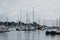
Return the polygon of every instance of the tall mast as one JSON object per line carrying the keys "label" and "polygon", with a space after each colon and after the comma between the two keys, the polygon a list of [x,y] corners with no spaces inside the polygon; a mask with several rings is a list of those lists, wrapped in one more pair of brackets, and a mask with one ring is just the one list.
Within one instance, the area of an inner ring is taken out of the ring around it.
{"label": "tall mast", "polygon": [[28,13],[27,11],[27,16],[26,23],[28,23]]}
{"label": "tall mast", "polygon": [[20,10],[20,27],[21,25],[21,20],[22,14],[22,10]]}
{"label": "tall mast", "polygon": [[56,27],[57,25],[58,27],[58,23],[57,22],[58,22],[56,18]]}
{"label": "tall mast", "polygon": [[[26,18],[26,24],[29,22],[28,21],[28,13],[27,11]],[[25,30],[27,26],[27,24],[25,28]]]}
{"label": "tall mast", "polygon": [[34,7],[33,9],[33,23],[34,21]]}
{"label": "tall mast", "polygon": [[[18,24],[19,26],[19,20],[21,23],[21,19],[22,10],[20,10],[20,15],[18,12]],[[20,16],[20,20],[19,19]],[[20,26],[21,24],[20,22]]]}
{"label": "tall mast", "polygon": [[56,28],[58,25],[58,21],[56,17],[55,24]]}
{"label": "tall mast", "polygon": [[56,26],[58,26],[58,18],[57,16],[56,22]]}
{"label": "tall mast", "polygon": [[45,22],[44,21],[44,16],[43,19],[43,26]]}
{"label": "tall mast", "polygon": [[18,14],[18,23],[19,21],[19,12]]}
{"label": "tall mast", "polygon": [[56,18],[55,21],[55,26],[57,26],[56,23]]}
{"label": "tall mast", "polygon": [[18,14],[18,27],[19,25],[19,12]]}
{"label": "tall mast", "polygon": [[8,17],[6,17],[6,23],[7,21],[6,25],[8,28]]}
{"label": "tall mast", "polygon": [[58,27],[59,25],[59,16],[58,18]]}
{"label": "tall mast", "polygon": [[20,20],[21,22],[22,13],[22,9],[20,12]]}
{"label": "tall mast", "polygon": [[60,21],[59,23],[60,19],[60,16],[58,20],[59,25],[60,27]]}
{"label": "tall mast", "polygon": [[59,18],[59,28],[60,26],[60,16]]}
{"label": "tall mast", "polygon": [[33,10],[33,22],[34,28],[35,30],[37,25],[34,24],[35,19],[34,12],[34,7]]}

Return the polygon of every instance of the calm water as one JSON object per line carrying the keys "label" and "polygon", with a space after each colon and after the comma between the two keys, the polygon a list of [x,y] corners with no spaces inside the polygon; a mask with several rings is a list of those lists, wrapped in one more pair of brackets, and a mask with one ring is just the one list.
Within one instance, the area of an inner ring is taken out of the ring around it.
{"label": "calm water", "polygon": [[27,32],[23,31],[12,31],[10,32],[4,33],[0,33],[0,40],[60,40],[60,35],[50,36],[52,35],[46,36],[44,31],[25,31]]}

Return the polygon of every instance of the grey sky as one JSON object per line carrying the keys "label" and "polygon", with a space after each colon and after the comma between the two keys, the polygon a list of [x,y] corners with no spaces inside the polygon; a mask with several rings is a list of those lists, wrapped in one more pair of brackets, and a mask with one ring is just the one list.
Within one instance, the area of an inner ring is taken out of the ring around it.
{"label": "grey sky", "polygon": [[[25,21],[26,19],[26,14],[28,10],[28,12],[31,20],[32,22],[32,7],[34,7],[35,13],[35,17],[36,21],[38,19],[43,19],[43,18],[48,20],[51,19],[55,19],[60,16],[60,0],[0,0],[0,19],[2,20],[4,20],[6,16],[10,18],[8,18],[9,20],[10,21],[14,21],[12,20],[16,21],[18,18],[17,19],[18,15],[18,12],[19,14],[21,9],[22,11],[22,20]],[[2,18],[3,19],[1,19],[1,18]]]}

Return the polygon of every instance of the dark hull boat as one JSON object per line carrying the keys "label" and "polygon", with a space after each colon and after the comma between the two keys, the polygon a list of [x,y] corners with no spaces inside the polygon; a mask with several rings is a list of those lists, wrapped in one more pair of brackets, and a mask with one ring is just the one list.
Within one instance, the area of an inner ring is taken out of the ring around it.
{"label": "dark hull boat", "polygon": [[16,31],[20,31],[17,27],[16,30]]}
{"label": "dark hull boat", "polygon": [[54,31],[46,31],[46,35],[55,35],[57,33]]}
{"label": "dark hull boat", "polygon": [[50,30],[52,31],[48,30],[46,31],[46,35],[56,35],[60,34],[60,31],[58,30]]}
{"label": "dark hull boat", "polygon": [[23,30],[19,27],[20,28],[16,28],[16,31],[20,31]]}

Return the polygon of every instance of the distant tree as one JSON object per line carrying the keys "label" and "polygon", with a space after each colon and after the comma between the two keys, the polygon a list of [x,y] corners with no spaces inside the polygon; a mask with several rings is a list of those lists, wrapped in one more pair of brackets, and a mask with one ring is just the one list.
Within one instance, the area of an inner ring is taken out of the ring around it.
{"label": "distant tree", "polygon": [[19,23],[11,22],[11,26],[17,26],[18,24]]}
{"label": "distant tree", "polygon": [[3,25],[3,22],[0,22],[0,25]]}
{"label": "distant tree", "polygon": [[10,23],[6,21],[5,23],[4,21],[4,24],[6,27],[10,25],[7,25]]}
{"label": "distant tree", "polygon": [[33,22],[33,25],[36,26],[38,24],[35,22]]}
{"label": "distant tree", "polygon": [[21,21],[19,21],[18,25],[19,23],[19,27],[21,25]]}

